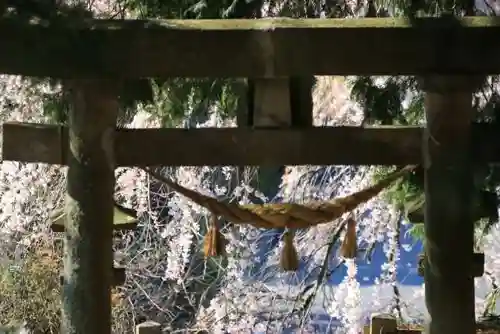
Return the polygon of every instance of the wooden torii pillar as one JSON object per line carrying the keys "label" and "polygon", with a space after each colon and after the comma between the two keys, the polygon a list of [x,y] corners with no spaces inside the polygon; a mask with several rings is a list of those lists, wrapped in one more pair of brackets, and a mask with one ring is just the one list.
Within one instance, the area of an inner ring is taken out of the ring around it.
{"label": "wooden torii pillar", "polygon": [[113,202],[115,181],[115,155],[114,140],[118,107],[116,87],[108,82],[93,80],[76,80],[67,84],[65,88],[70,89],[73,101],[69,119],[69,139],[66,218],[64,231],[63,311],[62,332],[69,334],[82,334],[86,333],[105,334],[111,333],[111,287],[113,283],[113,262],[112,239],[114,208]]}
{"label": "wooden torii pillar", "polygon": [[471,124],[473,117],[472,94],[477,88],[480,79],[462,76],[435,76],[423,79],[423,86],[425,93],[425,108],[427,123],[424,133],[423,158],[425,173],[425,246],[426,258],[424,274],[425,280],[425,296],[427,308],[431,318],[429,329],[429,334],[475,334],[475,302],[473,264],[474,221],[472,215],[473,177],[473,168],[471,140]]}

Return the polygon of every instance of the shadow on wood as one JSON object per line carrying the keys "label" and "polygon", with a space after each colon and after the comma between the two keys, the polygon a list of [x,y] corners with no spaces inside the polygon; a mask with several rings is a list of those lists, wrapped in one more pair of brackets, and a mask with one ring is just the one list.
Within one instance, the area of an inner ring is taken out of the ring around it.
{"label": "shadow on wood", "polygon": [[[114,267],[113,270],[113,277],[112,286],[119,286],[123,285],[126,279],[126,269],[123,267]],[[64,277],[61,273],[60,278],[60,284],[62,285],[64,282]]]}

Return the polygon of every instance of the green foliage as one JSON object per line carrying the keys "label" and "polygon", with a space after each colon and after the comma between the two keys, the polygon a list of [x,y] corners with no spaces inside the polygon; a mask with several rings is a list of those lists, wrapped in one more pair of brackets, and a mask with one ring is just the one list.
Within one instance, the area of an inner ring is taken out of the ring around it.
{"label": "green foliage", "polygon": [[463,14],[464,11],[468,16],[472,16],[474,12],[478,8],[474,8],[475,4],[474,1],[462,0],[442,0],[438,1],[434,0],[376,0],[375,2],[380,11],[384,12],[388,12],[392,14],[392,16],[417,17],[430,17],[437,16],[443,13],[450,13],[458,16]]}
{"label": "green foliage", "polygon": [[222,118],[234,117],[240,101],[240,93],[246,84],[240,80],[232,79],[218,79],[214,80],[206,79],[192,79],[176,78],[161,83],[153,82],[152,86],[153,90],[153,103],[145,105],[145,109],[150,113],[158,117],[161,121],[163,126],[169,127],[181,125],[181,122],[189,121],[190,125],[194,123],[206,121],[210,111],[216,111]]}
{"label": "green foliage", "polygon": [[[23,259],[19,260],[0,263],[0,328],[3,326],[14,327],[26,321],[26,328],[32,333],[59,333],[61,320],[61,302],[60,271],[62,267],[61,250],[51,245],[38,245],[23,255]],[[123,333],[128,331],[132,326],[128,314],[130,306],[116,290],[112,292],[113,317],[113,324],[114,332]]]}
{"label": "green foliage", "polygon": [[485,310],[484,313],[487,314],[494,314],[496,309],[497,303],[497,301],[500,296],[500,288],[496,287],[486,296],[485,306]]}
{"label": "green foliage", "polygon": [[[379,78],[362,76],[348,81],[352,86],[352,94],[351,98],[361,104],[363,108],[366,123],[379,124],[383,125],[396,124],[408,125],[413,124],[423,116],[423,109],[419,108],[421,99],[417,91],[416,83],[415,79],[406,77],[389,77]],[[410,99],[410,105],[407,109],[403,107],[403,102],[407,99],[411,98],[411,92],[416,95],[414,99]]]}
{"label": "green foliage", "polygon": [[43,0],[25,0],[21,1],[17,0],[5,0],[0,7],[0,14],[1,16],[15,19],[23,21],[28,21],[34,19],[38,19],[56,21],[71,19],[79,19],[92,17],[91,13],[86,8],[85,2],[74,2],[70,4],[61,1]]}
{"label": "green foliage", "polygon": [[[412,77],[369,77],[364,76],[351,79],[347,82],[352,85],[351,98],[362,106],[364,113],[364,123],[375,125],[414,125],[419,123],[423,119],[424,113],[423,94],[418,89],[418,85],[416,79]],[[420,171],[416,170],[403,177],[400,181],[393,184],[385,193],[387,200],[401,210],[405,210],[407,203],[417,201],[423,190],[423,179]],[[375,180],[379,180],[387,175],[392,170],[382,167],[378,168],[374,176]]]}
{"label": "green foliage", "polygon": [[10,325],[16,322],[28,321],[27,327],[36,333],[59,332],[60,295],[59,278],[59,270],[60,260],[50,251],[36,251],[27,255],[22,264],[14,266],[13,264],[5,264],[0,267],[0,294],[2,297],[0,300],[0,312],[2,316],[0,319],[0,325]]}
{"label": "green foliage", "polygon": [[[391,186],[384,193],[386,200],[400,210],[407,214],[410,208],[421,205],[423,201],[423,183],[421,170],[418,169],[410,173],[409,173]],[[422,240],[424,235],[423,230],[423,224],[413,224],[407,232],[416,240]],[[375,181],[377,181],[383,178],[391,172],[391,168],[381,167],[376,170],[374,177]]]}
{"label": "green foliage", "polygon": [[[424,116],[424,104],[423,93],[419,90],[418,83],[414,78],[404,77],[377,78],[372,77],[358,77],[350,80],[352,87],[352,98],[360,104],[364,110],[365,124],[400,125],[415,125],[423,122]],[[474,173],[475,190],[473,196],[478,212],[476,225],[480,234],[486,233],[498,220],[496,208],[491,206],[496,204],[496,190],[500,182],[500,170],[498,166],[486,164],[475,164]],[[423,193],[424,182],[422,169],[420,168],[389,189],[386,193],[386,198],[399,209],[404,210],[407,214],[416,208],[423,207],[424,198]],[[486,83],[476,95],[474,107],[477,111],[476,121],[497,124],[500,114],[500,100],[496,87],[499,81],[498,77],[492,77],[489,83]],[[413,225],[408,232],[416,239],[421,239],[423,235],[423,225]],[[389,168],[380,168],[375,178],[379,178],[390,172]],[[418,222],[422,222],[420,218]]]}
{"label": "green foliage", "polygon": [[407,231],[408,234],[415,240],[424,240],[425,234],[424,225],[422,224],[413,224]]}
{"label": "green foliage", "polygon": [[196,19],[239,18],[245,17],[249,18],[253,17],[259,12],[263,4],[263,0],[221,0],[217,1],[199,0],[172,0],[167,2],[160,0],[118,0],[117,3],[128,10],[135,13],[139,18],[186,19]]}
{"label": "green foliage", "polygon": [[136,13],[141,18],[154,18],[177,19],[217,18],[221,16],[223,9],[229,7],[229,1],[213,1],[183,0],[174,0],[166,2],[159,0],[120,0],[119,3],[122,3],[129,10]]}

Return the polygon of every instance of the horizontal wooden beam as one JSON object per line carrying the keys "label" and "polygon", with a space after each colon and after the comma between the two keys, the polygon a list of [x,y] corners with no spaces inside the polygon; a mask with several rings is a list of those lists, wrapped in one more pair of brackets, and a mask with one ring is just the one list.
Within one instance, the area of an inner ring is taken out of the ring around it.
{"label": "horizontal wooden beam", "polygon": [[[242,165],[259,165],[264,166],[312,164],[316,165],[353,164],[359,165],[370,164],[388,165],[418,163],[420,158],[421,129],[417,127],[373,128],[347,127],[316,127],[307,129],[264,129],[230,128],[168,129],[117,129],[115,140],[115,150],[116,161],[119,166],[146,166],[163,165],[167,166]],[[4,160],[58,164],[66,164],[68,148],[68,129],[64,127],[24,123],[4,123],[3,128],[3,141],[2,154]]]}
{"label": "horizontal wooden beam", "polygon": [[0,73],[67,78],[91,78],[100,77],[123,78],[154,77],[272,77],[301,75],[383,75],[466,74],[500,74],[500,43],[491,43],[500,35],[500,18],[482,17],[461,19],[441,18],[422,18],[410,22],[404,19],[385,18],[349,19],[291,19],[231,20],[187,20],[155,21],[125,20],[91,20],[80,23],[22,23],[9,19],[0,19],[0,38],[3,50],[0,54]]}
{"label": "horizontal wooden beam", "polygon": [[[181,166],[256,165],[265,166],[310,164],[315,165],[397,165],[416,164],[421,162],[422,127],[382,127],[372,128],[350,127],[315,127],[307,129],[260,129],[228,128],[172,129],[117,129],[116,138],[116,157],[118,166]],[[28,162],[38,162],[63,165],[67,163],[68,141],[68,128],[59,126],[23,123],[4,123],[3,128],[3,141],[2,154],[4,160]],[[495,139],[500,131],[496,127],[485,124],[475,124],[473,127],[474,153],[476,161],[500,162],[500,143]]]}

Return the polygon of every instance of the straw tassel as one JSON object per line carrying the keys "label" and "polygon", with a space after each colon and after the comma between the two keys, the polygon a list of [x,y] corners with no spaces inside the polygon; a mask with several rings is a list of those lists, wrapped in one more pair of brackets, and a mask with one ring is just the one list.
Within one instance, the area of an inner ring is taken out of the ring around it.
{"label": "straw tassel", "polygon": [[220,231],[218,225],[218,221],[216,216],[212,215],[210,219],[209,226],[208,230],[204,238],[204,254],[206,258],[209,257],[220,256],[225,255],[225,249],[226,241],[224,237]]}
{"label": "straw tassel", "polygon": [[284,245],[282,249],[281,258],[281,266],[284,271],[297,271],[299,266],[298,254],[294,246],[293,240],[294,236],[294,230],[288,229],[284,234],[283,238],[284,240]]}
{"label": "straw tassel", "polygon": [[341,253],[341,257],[345,259],[355,259],[357,255],[357,247],[356,226],[356,222],[351,216],[347,222],[347,227],[345,235],[340,249]]}

